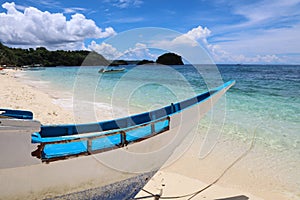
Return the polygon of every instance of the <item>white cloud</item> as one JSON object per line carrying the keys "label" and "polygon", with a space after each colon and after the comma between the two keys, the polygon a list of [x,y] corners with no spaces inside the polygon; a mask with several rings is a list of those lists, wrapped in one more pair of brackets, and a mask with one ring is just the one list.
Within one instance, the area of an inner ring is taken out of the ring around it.
{"label": "white cloud", "polygon": [[246,22],[243,22],[237,25],[237,27],[262,26],[281,23],[282,19],[293,18],[299,15],[299,6],[300,0],[295,0],[283,1],[277,0],[271,1],[265,0],[253,3],[238,5],[240,4],[235,4],[233,10],[234,8],[234,13],[240,15],[244,16],[247,20]]}
{"label": "white cloud", "polygon": [[191,39],[192,40],[197,41],[201,40],[203,43],[207,44],[207,37],[209,37],[211,33],[211,32],[207,27],[203,28],[202,26],[198,26],[197,28],[193,28],[193,29],[189,31],[185,34],[182,36],[185,36]]}
{"label": "white cloud", "polygon": [[52,8],[61,8],[61,3],[59,1],[55,0],[41,0],[37,1],[33,0],[28,0],[32,3],[36,3],[34,4],[42,5],[43,7]]}
{"label": "white cloud", "polygon": [[[284,61],[274,54],[263,54],[251,56],[247,56],[242,54],[236,54],[232,53],[238,51],[227,51],[222,48],[222,46],[216,44],[212,44],[208,42],[208,38],[210,37],[211,33],[211,32],[207,27],[203,28],[200,26],[196,27],[198,28],[194,28],[186,33],[187,34],[183,34],[183,36],[188,38],[195,42],[189,44],[195,45],[196,42],[198,46],[199,44],[205,49],[206,49],[214,61],[214,62],[219,63],[225,62],[230,63],[275,63],[282,62]],[[179,40],[177,39],[182,37],[182,36],[176,38],[173,42]],[[243,52],[247,54],[247,48],[245,47],[246,51]],[[253,43],[253,41],[250,42]]]}
{"label": "white cloud", "polygon": [[134,7],[138,7],[144,2],[141,0],[106,0],[106,2],[110,3],[114,6],[120,8]]}
{"label": "white cloud", "polygon": [[90,50],[97,52],[102,55],[107,59],[112,60],[118,59],[121,55],[122,57],[122,53],[117,50],[116,48],[109,44],[105,43],[98,44],[94,41],[92,41],[90,45],[88,45],[87,49]]}
{"label": "white cloud", "polygon": [[0,33],[0,41],[7,45],[16,46],[25,46],[29,47],[44,46],[50,49],[62,48],[66,49],[70,47],[76,48],[82,46],[84,39],[89,38],[105,38],[116,34],[113,28],[109,27],[104,30],[97,26],[94,21],[90,19],[86,19],[84,15],[80,14],[76,14],[72,15],[70,20],[67,20],[63,14],[59,13],[42,12],[36,8],[32,7],[25,8],[23,12],[16,9],[16,5],[13,3],[5,3],[1,6],[8,11],[5,13],[0,13],[1,26]]}
{"label": "white cloud", "polygon": [[211,32],[207,27],[203,28],[202,26],[198,26],[197,28],[194,28],[186,33],[174,38],[175,39],[169,40],[165,40],[155,41],[154,47],[155,46],[157,46],[168,49],[168,48],[176,46],[184,45],[193,46],[197,46],[199,43],[200,42],[206,45],[207,43],[207,38],[211,33]]}
{"label": "white cloud", "polygon": [[300,0],[281,1],[277,0],[273,1],[265,0],[260,1],[252,2],[247,2],[230,4],[234,15],[239,15],[242,20],[235,23],[218,26],[213,29],[218,35],[213,38],[215,44],[218,44],[219,48],[233,55],[245,55],[244,58],[245,62],[268,62],[271,60],[275,63],[283,63],[296,64],[300,62],[296,55],[300,55],[300,46],[295,44],[299,41],[300,29],[300,17],[299,13],[300,5]]}
{"label": "white cloud", "polygon": [[[162,50],[160,53],[168,51],[177,53],[181,55],[191,63],[210,63],[210,59],[208,59],[207,54],[210,56],[215,63],[280,63],[284,62],[284,59],[275,54],[270,53],[268,54],[262,53],[250,55],[243,51],[229,51],[223,48],[223,46],[218,44],[213,44],[209,42],[209,37],[211,37],[212,32],[206,27],[199,26],[194,28],[179,36],[170,38],[168,35],[164,35],[166,39],[160,40],[151,40],[142,42],[138,42],[133,46],[125,50],[121,51],[116,47],[106,43],[102,43],[98,44],[93,40],[87,48],[87,49],[95,51],[101,54],[108,59],[147,59],[155,60],[159,55],[154,54],[160,52],[157,50]],[[203,48],[198,48],[200,46]]]}
{"label": "white cloud", "polygon": [[284,62],[284,60],[273,54],[268,55],[262,55],[248,56],[241,54],[236,54],[230,53],[224,50],[218,45],[210,45],[212,44],[208,45],[209,52],[213,58],[216,64],[217,63],[251,63],[255,64],[268,63],[279,63]]}
{"label": "white cloud", "polygon": [[[267,54],[263,52],[251,55],[247,54],[247,46],[243,47],[243,50],[239,49],[239,44],[231,46],[230,51],[224,49],[222,43],[218,44],[213,44],[209,42],[209,38],[212,32],[206,27],[198,26],[179,36],[173,39],[169,40],[156,41],[153,45],[162,48],[162,49],[178,51],[178,53],[183,52],[188,52],[186,56],[187,57],[191,58],[190,62],[201,62],[201,59],[205,59],[205,56],[201,58],[201,54],[205,53],[198,49],[193,49],[193,47],[200,46],[205,49],[208,54],[215,63],[275,63],[284,62],[284,60],[280,58],[275,54]],[[249,46],[253,44],[253,40],[249,40]],[[259,43],[255,40],[254,45]],[[229,44],[236,44],[233,42],[229,42]],[[194,54],[198,54],[198,57]],[[233,49],[236,48],[236,50]],[[205,62],[205,60],[202,61]]]}
{"label": "white cloud", "polygon": [[156,55],[152,54],[146,44],[138,43],[136,43],[134,47],[128,49],[122,52],[121,52],[110,44],[103,42],[101,44],[97,44],[94,40],[88,45],[87,49],[90,50],[95,51],[102,55],[107,59],[111,60],[120,59],[132,60],[149,59],[154,60],[156,59],[158,55]]}
{"label": "white cloud", "polygon": [[136,43],[134,48],[130,48],[127,50],[123,52],[123,57],[127,59],[133,59],[131,60],[140,59],[148,59],[152,60],[157,58],[157,55],[152,54],[149,49],[148,49],[146,44],[138,43]]}
{"label": "white cloud", "polygon": [[64,8],[64,13],[73,13],[86,11],[86,9],[84,8],[74,7],[70,7],[72,8]]}
{"label": "white cloud", "polygon": [[275,55],[257,55],[252,62],[261,63],[275,63],[283,61],[277,56]]}

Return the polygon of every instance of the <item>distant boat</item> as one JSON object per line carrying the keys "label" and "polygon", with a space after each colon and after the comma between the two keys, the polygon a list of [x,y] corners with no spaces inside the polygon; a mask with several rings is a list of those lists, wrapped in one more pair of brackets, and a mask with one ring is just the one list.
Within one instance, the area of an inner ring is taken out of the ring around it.
{"label": "distant boat", "polygon": [[34,71],[41,70],[45,70],[45,67],[40,64],[36,64],[32,65],[26,65],[21,67],[21,70],[28,71]]}
{"label": "distant boat", "polygon": [[108,68],[106,69],[102,68],[97,72],[102,73],[114,73],[121,72],[125,71],[125,68]]}
{"label": "distant boat", "polygon": [[[2,181],[0,189],[0,199],[36,199],[45,198],[68,199],[132,199],[169,158],[174,151],[182,142],[187,135],[198,123],[198,119],[207,113],[217,101],[236,82],[230,81],[219,87],[186,100],[155,110],[123,118],[95,123],[62,125],[42,125],[39,131],[32,133],[16,131],[8,133],[0,133],[1,148],[0,177]],[[30,113],[16,113],[10,113],[10,117],[20,117],[14,120],[26,120],[21,117],[30,118]]]}

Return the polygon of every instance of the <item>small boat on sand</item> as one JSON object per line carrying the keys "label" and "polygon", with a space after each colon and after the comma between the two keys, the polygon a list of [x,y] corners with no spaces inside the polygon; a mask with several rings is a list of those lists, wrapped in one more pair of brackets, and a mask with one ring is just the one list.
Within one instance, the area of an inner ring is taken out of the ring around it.
{"label": "small boat on sand", "polygon": [[125,71],[125,68],[105,68],[107,69],[102,68],[97,72],[102,73],[116,73]]}
{"label": "small boat on sand", "polygon": [[25,119],[33,119],[33,113],[29,111],[17,110],[8,109],[4,109],[0,108],[0,118],[8,118]]}
{"label": "small boat on sand", "polygon": [[[118,119],[86,124],[41,125],[38,130],[31,132],[18,130],[0,133],[0,159],[0,179],[5,181],[1,182],[0,192],[0,199],[39,199],[44,198],[67,199],[132,199],[169,158],[184,139],[199,123],[199,119],[205,115],[228,89],[234,85],[235,81],[229,81],[221,86],[180,102],[174,103],[159,109]],[[17,117],[13,120],[30,120],[30,113],[12,112],[2,116]]]}
{"label": "small boat on sand", "polygon": [[22,132],[26,131],[30,133],[37,131],[40,131],[41,124],[37,121],[33,120],[33,113],[29,111],[17,110],[5,109],[1,109],[0,107],[0,134],[5,134],[11,132]]}

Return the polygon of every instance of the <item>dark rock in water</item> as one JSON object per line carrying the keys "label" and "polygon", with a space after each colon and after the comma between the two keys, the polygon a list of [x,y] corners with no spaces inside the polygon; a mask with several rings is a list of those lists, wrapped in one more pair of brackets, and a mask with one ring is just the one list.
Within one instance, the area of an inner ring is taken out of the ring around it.
{"label": "dark rock in water", "polygon": [[148,60],[144,59],[144,60],[138,62],[137,65],[151,64],[154,64],[154,61],[150,60]]}
{"label": "dark rock in water", "polygon": [[166,53],[162,55],[157,58],[156,63],[166,65],[182,65],[184,64],[182,60],[181,56],[178,55],[174,53]]}
{"label": "dark rock in water", "polygon": [[115,66],[124,65],[128,65],[128,62],[124,60],[114,60],[108,65],[111,66]]}

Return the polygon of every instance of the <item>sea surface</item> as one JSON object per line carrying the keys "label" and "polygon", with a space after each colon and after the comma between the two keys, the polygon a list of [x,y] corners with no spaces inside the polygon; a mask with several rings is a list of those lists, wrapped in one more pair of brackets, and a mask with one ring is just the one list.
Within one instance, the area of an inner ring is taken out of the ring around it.
{"label": "sea surface", "polygon": [[[114,118],[120,117],[135,113],[152,110],[184,99],[217,86],[229,80],[235,80],[236,84],[226,93],[226,97],[222,100],[214,111],[219,124],[222,129],[222,133],[233,140],[240,141],[248,140],[252,137],[252,133],[256,131],[255,140],[257,145],[266,151],[271,158],[266,158],[264,162],[275,162],[264,165],[285,173],[286,182],[299,189],[300,185],[300,84],[300,65],[237,65],[197,66],[187,65],[167,67],[166,66],[148,66],[125,66],[126,70],[124,73],[99,74],[98,70],[102,67],[61,67],[49,68],[39,71],[27,71],[24,76],[29,84],[44,90],[54,98],[56,103],[69,109],[73,109],[78,115],[82,114],[90,120],[98,120],[96,115],[90,118],[86,113],[101,112],[107,116]],[[201,122],[208,127],[211,123],[211,117],[207,117]],[[85,106],[87,112],[78,109]]]}

